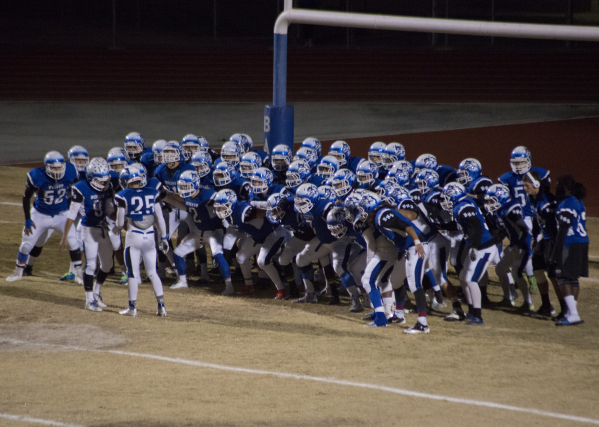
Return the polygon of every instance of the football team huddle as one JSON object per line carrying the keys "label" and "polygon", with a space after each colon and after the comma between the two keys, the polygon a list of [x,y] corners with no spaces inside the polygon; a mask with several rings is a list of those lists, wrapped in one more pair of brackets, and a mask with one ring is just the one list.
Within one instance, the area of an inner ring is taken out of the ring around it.
{"label": "football team huddle", "polygon": [[[329,293],[328,305],[340,305],[340,291],[350,295],[352,313],[363,313],[365,304],[373,310],[363,318],[369,327],[384,327],[391,323],[406,324],[406,313],[415,312],[416,324],[404,331],[409,334],[428,333],[427,311],[451,306],[445,320],[483,326],[482,308],[492,305],[516,306],[524,314],[554,318],[557,326],[582,324],[576,308],[580,278],[588,275],[588,239],[584,204],[585,188],[570,175],[559,177],[555,197],[550,191],[549,170],[531,166],[531,153],[522,145],[511,152],[511,171],[501,176],[498,183],[483,175],[480,161],[466,157],[457,168],[439,164],[433,154],[423,154],[408,162],[401,143],[373,142],[366,158],[352,157],[349,143],[341,140],[333,142],[327,155],[322,156],[320,140],[307,137],[295,154],[289,145],[276,145],[269,154],[255,147],[248,134],[233,134],[217,154],[205,139],[189,133],[180,141],[159,140],[147,148],[142,134],[134,132],[126,136],[124,146],[111,149],[106,158],[91,158],[82,146],[72,147],[66,159],[56,150],[45,155],[44,166],[29,171],[23,202],[25,224],[15,270],[7,282],[29,275],[46,242],[55,230],[61,237],[59,248],[70,252],[70,270],[59,280],[74,280],[85,287],[86,309],[98,312],[105,306],[100,291],[116,260],[121,269],[121,283],[128,285],[129,305],[119,314],[136,316],[141,262],[153,287],[158,305],[157,315],[166,316],[162,281],[169,270],[178,277],[171,289],[188,288],[189,263],[198,264],[200,280],[209,280],[206,244],[218,272],[224,280],[223,296],[235,295],[230,269],[244,280],[243,295],[253,295],[256,285],[251,273],[255,262],[262,282],[277,288],[276,299],[316,304],[319,297]],[[503,301],[491,302],[487,296],[488,266],[493,263],[503,291]],[[550,304],[549,281],[561,305],[559,314]],[[450,282],[447,273],[449,264],[455,269],[460,284]],[[539,292],[543,303],[536,312],[530,295]],[[415,309],[407,310],[408,291],[413,294]]]}

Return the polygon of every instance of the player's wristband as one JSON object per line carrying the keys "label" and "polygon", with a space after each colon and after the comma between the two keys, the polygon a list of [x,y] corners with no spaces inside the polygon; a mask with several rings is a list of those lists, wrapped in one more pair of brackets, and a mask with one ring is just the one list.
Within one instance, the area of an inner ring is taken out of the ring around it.
{"label": "player's wristband", "polygon": [[414,244],[416,245],[421,244],[421,241],[419,239],[415,239],[417,240],[414,240]]}
{"label": "player's wristband", "polygon": [[30,219],[26,219],[25,224],[25,228],[27,228],[31,229],[32,227],[33,221]]}

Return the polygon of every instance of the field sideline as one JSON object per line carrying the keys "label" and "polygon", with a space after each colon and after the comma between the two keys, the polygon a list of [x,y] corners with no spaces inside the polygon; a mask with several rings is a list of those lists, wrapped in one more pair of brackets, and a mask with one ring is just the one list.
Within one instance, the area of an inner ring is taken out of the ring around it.
{"label": "field sideline", "polygon": [[[155,300],[150,283],[140,285],[137,318],[122,318],[117,312],[127,304],[127,290],[111,275],[101,293],[109,307],[102,313],[85,312],[83,287],[56,280],[68,267],[68,253],[58,253],[56,235],[49,240],[35,267],[33,277],[10,283],[3,280],[12,272],[21,237],[23,218],[21,201],[27,169],[0,166],[0,256],[0,351],[2,359],[0,399],[0,426],[33,425],[52,420],[56,425],[141,426],[188,426],[411,425],[453,426],[457,424],[482,426],[543,425],[567,426],[599,423],[599,319],[599,218],[588,218],[592,277],[581,282],[580,314],[586,323],[578,327],[557,328],[549,321],[518,315],[511,309],[483,310],[486,326],[477,328],[443,322],[441,313],[430,315],[431,334],[408,337],[398,325],[373,330],[362,328],[361,315],[349,313],[349,299],[342,299],[342,306],[329,307],[325,296],[318,305],[300,306],[273,300],[275,290],[259,291],[255,298],[220,296],[223,286],[215,276],[211,285],[176,291],[167,288],[174,280],[165,281],[166,318],[155,318]],[[494,273],[488,292],[494,302],[502,298]],[[408,314],[408,326],[412,326],[416,316]],[[534,295],[534,303],[540,305],[539,295]]]}

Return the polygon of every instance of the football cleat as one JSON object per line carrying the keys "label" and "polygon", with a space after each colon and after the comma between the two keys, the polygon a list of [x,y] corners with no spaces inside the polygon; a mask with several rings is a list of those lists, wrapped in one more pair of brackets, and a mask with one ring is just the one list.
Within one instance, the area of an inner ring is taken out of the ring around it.
{"label": "football cleat", "polygon": [[255,293],[255,289],[254,285],[244,285],[244,289],[243,287],[241,294],[245,296],[253,295]]}
{"label": "football cleat", "polygon": [[366,327],[371,328],[380,327],[387,327],[387,324],[383,324],[379,325],[374,321],[371,322],[363,326]]}
{"label": "football cleat", "polygon": [[120,283],[122,285],[127,285],[128,283],[128,278],[127,273],[122,272],[124,273],[121,274]]}
{"label": "football cleat", "polygon": [[284,289],[279,289],[275,297],[276,300],[284,300],[287,294],[286,290]]}
{"label": "football cleat", "polygon": [[69,271],[59,278],[60,281],[70,281],[75,279],[75,274]]}
{"label": "football cleat", "polygon": [[364,308],[360,299],[358,295],[356,295],[351,297],[351,303],[350,312],[355,313],[363,312]]}
{"label": "football cleat", "polygon": [[366,314],[366,315],[362,317],[362,320],[367,321],[371,321],[373,320],[375,316],[375,312],[371,312],[373,313]]}
{"label": "football cleat", "polygon": [[157,311],[156,315],[160,317],[165,317],[167,316],[167,312],[164,306],[159,306]]}
{"label": "football cleat", "polygon": [[478,318],[473,316],[469,321],[465,323],[466,325],[475,326],[480,326],[484,325],[484,323],[482,319]]}
{"label": "football cleat", "polygon": [[444,318],[445,321],[462,321],[466,319],[466,315],[462,312],[453,312]]}
{"label": "football cleat", "polygon": [[85,309],[87,310],[97,312],[101,312],[102,310],[98,305],[95,299],[94,301],[87,303],[86,302]]}
{"label": "football cleat", "polygon": [[94,294],[95,301],[98,306],[102,308],[108,307],[107,306],[103,301],[102,297],[98,294]]}
{"label": "football cleat", "polygon": [[419,322],[417,322],[415,326],[404,330],[404,333],[411,334],[430,333],[430,329],[428,325],[424,325]]}
{"label": "football cleat", "polygon": [[28,265],[24,268],[23,275],[21,276],[25,277],[27,276],[31,276],[33,275],[32,272],[33,266],[29,265]]}
{"label": "football cleat", "polygon": [[189,287],[187,282],[177,281],[176,283],[170,286],[170,289],[180,289],[187,288]]}
{"label": "football cleat", "polygon": [[304,296],[304,297],[291,301],[294,303],[309,303],[314,304],[318,303],[318,300],[316,295],[312,292],[307,292]]}
{"label": "football cleat", "polygon": [[371,316],[372,322],[368,323],[365,327],[385,327],[388,325],[388,321],[386,317],[384,312],[373,312]]}
{"label": "football cleat", "polygon": [[235,294],[233,286],[229,286],[231,287],[226,287],[224,291],[220,294],[223,296],[231,296]]}
{"label": "football cleat", "polygon": [[542,305],[536,313],[536,315],[540,316],[549,317],[555,316],[557,313],[551,305],[547,306]]}
{"label": "football cleat", "polygon": [[555,325],[558,326],[571,326],[578,325],[584,323],[584,321],[579,319],[580,320],[575,321],[571,321],[566,318],[563,318],[563,319],[556,323]]}
{"label": "football cleat", "polygon": [[17,266],[14,271],[12,275],[8,276],[6,279],[6,281],[10,282],[20,280],[22,279],[23,273],[24,268],[19,267]]}
{"label": "football cleat", "polygon": [[398,317],[397,315],[393,314],[394,315],[389,318],[388,319],[388,323],[401,324],[405,324],[406,322],[405,318],[403,317]]}
{"label": "football cleat", "polygon": [[444,301],[441,303],[437,302],[437,298],[433,298],[430,303],[430,310],[439,312],[441,308],[446,307],[447,307],[447,303]]}
{"label": "football cleat", "polygon": [[133,309],[129,307],[124,310],[118,312],[120,313],[118,314],[127,316],[136,317],[137,315],[137,310],[138,309],[134,308]]}

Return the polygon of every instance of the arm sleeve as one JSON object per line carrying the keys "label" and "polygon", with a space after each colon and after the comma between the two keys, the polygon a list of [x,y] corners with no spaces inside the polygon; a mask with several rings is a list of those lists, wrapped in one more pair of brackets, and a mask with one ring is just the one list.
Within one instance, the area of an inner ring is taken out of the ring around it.
{"label": "arm sleeve", "polygon": [[405,233],[406,229],[413,225],[410,221],[404,218],[405,222],[402,218],[390,212],[379,216],[379,226],[390,230],[394,232],[401,232]]}
{"label": "arm sleeve", "polygon": [[266,201],[251,201],[250,203],[252,207],[254,207],[261,210],[267,210],[268,204],[268,202]]}
{"label": "arm sleeve", "polygon": [[166,226],[160,203],[155,203],[155,217],[158,222],[158,228],[160,232],[160,238],[164,237],[167,235],[166,230]]}
{"label": "arm sleeve", "polygon": [[126,211],[125,207],[119,205],[117,209],[116,225],[119,229],[123,228],[125,223]]}
{"label": "arm sleeve", "polygon": [[22,202],[26,221],[27,220],[30,220],[31,198],[35,193],[38,189],[33,184],[29,175],[27,179],[26,187]]}
{"label": "arm sleeve", "polygon": [[67,217],[74,221],[77,217],[84,199],[82,194],[76,187],[72,187],[72,191],[71,193],[72,197],[68,215]]}
{"label": "arm sleeve", "polygon": [[160,196],[163,202],[169,204],[174,207],[181,210],[186,211],[186,207],[185,204],[176,199],[167,193],[164,197]]}
{"label": "arm sleeve", "polygon": [[481,222],[476,215],[476,211],[474,207],[465,207],[459,214],[459,219],[464,229],[464,233],[468,236],[471,244],[471,247],[478,250],[481,246],[483,231],[483,226]]}

